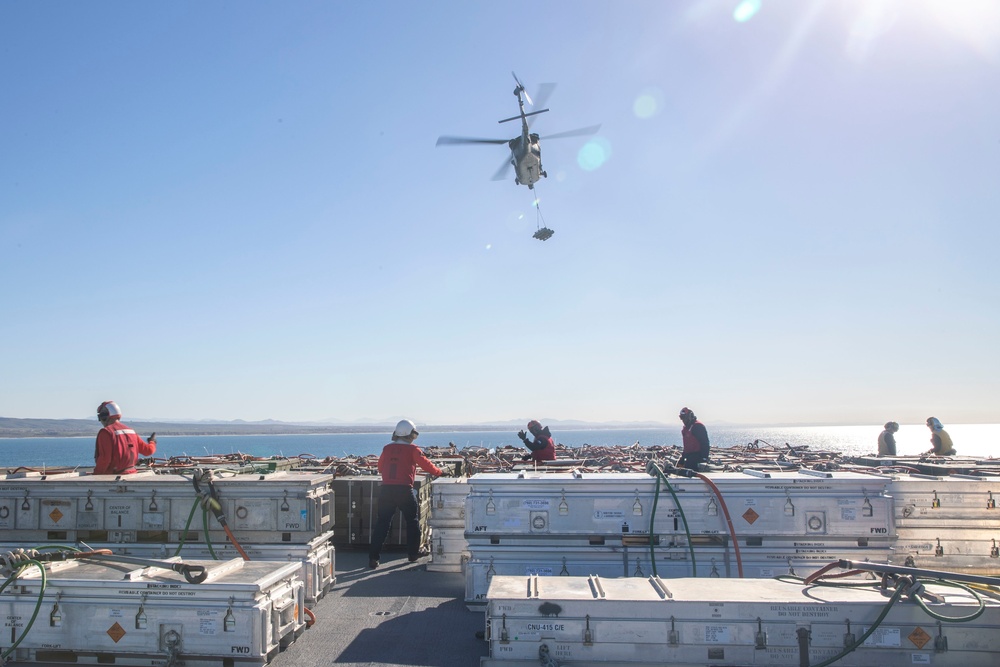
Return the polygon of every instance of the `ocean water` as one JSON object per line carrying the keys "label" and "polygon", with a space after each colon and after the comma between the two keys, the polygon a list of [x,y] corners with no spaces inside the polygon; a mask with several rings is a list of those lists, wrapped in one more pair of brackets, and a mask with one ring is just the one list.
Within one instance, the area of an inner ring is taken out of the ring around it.
{"label": "ocean water", "polygon": [[[233,453],[237,452],[262,457],[277,455],[292,456],[307,454],[320,458],[378,454],[390,438],[387,432],[365,434],[338,434],[265,436],[158,436],[157,458]],[[707,423],[713,448],[741,447],[756,440],[776,447],[808,445],[811,450],[837,451],[849,455],[876,453],[881,425],[768,427],[714,427]],[[36,467],[93,466],[94,438],[0,438],[0,470],[8,470],[19,466]],[[560,430],[552,432],[557,442],[568,447],[632,445],[637,442],[643,447],[680,445],[680,427],[673,429],[624,429]],[[424,447],[444,447],[453,442],[459,449],[467,447],[483,447],[522,446],[514,431],[483,431],[437,432],[423,431],[415,444]],[[1000,447],[1000,424],[945,424],[960,456],[994,457]],[[924,425],[902,425],[896,437],[899,456],[917,455],[930,449],[929,431]]]}

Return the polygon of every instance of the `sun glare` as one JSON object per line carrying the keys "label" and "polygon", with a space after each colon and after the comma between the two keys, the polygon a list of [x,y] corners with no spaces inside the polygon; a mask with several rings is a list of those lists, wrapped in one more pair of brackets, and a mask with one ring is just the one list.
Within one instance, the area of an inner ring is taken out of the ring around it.
{"label": "sun glare", "polygon": [[610,145],[607,141],[600,138],[596,138],[587,142],[578,152],[577,161],[580,167],[586,171],[593,171],[601,167],[610,157],[611,153],[611,149]]}
{"label": "sun glare", "polygon": [[749,20],[760,11],[762,3],[761,0],[742,0],[736,7],[734,10],[733,15],[734,20],[741,23],[745,22]]}

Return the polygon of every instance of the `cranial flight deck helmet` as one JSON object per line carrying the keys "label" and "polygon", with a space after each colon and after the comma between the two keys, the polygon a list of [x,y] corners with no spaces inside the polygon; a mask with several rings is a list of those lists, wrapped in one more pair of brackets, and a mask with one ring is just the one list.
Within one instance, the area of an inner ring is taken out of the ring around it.
{"label": "cranial flight deck helmet", "polygon": [[689,408],[685,407],[681,409],[679,414],[679,418],[686,424],[690,422],[692,423],[698,419],[693,412]]}
{"label": "cranial flight deck helmet", "polygon": [[100,421],[104,422],[114,418],[121,418],[122,413],[119,406],[114,401],[105,401],[98,406],[97,415]]}
{"label": "cranial flight deck helmet", "polygon": [[884,429],[891,432],[897,432],[899,429],[899,425],[895,422],[891,421],[884,424]]}
{"label": "cranial flight deck helmet", "polygon": [[415,439],[419,434],[414,425],[413,422],[407,419],[403,419],[398,422],[392,435],[395,438],[404,438],[412,435]]}
{"label": "cranial flight deck helmet", "polygon": [[536,420],[530,420],[527,425],[527,430],[533,434],[536,434],[542,431],[542,427],[541,423]]}

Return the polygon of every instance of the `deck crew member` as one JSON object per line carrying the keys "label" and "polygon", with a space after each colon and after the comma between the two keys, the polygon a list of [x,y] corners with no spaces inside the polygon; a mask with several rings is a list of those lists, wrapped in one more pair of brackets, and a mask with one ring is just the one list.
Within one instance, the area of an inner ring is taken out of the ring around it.
{"label": "deck crew member", "polygon": [[682,455],[676,466],[697,471],[699,464],[708,460],[710,449],[710,442],[706,427],[699,421],[694,413],[689,408],[685,407],[679,412],[679,417],[684,425],[681,432],[683,445]]}
{"label": "deck crew member", "polygon": [[411,563],[429,554],[428,550],[422,549],[419,522],[419,508],[414,487],[417,466],[437,478],[443,472],[429,460],[413,442],[419,434],[412,421],[405,419],[398,422],[392,436],[392,442],[384,446],[378,462],[378,469],[382,477],[378,503],[378,517],[371,539],[369,554],[369,569],[375,569],[379,566],[381,549],[389,530],[397,509],[401,512],[405,522],[408,558]]}
{"label": "deck crew member", "polygon": [[527,428],[534,440],[528,441],[526,432],[522,430],[517,434],[524,444],[531,452],[523,456],[521,460],[526,461],[532,460],[536,462],[556,460],[555,444],[548,427],[544,427],[536,420],[532,420],[527,423]]}
{"label": "deck crew member", "polygon": [[896,444],[894,434],[898,431],[899,427],[898,423],[891,421],[884,424],[884,429],[880,434],[878,438],[878,456],[896,456]]}
{"label": "deck crew member", "polygon": [[931,437],[932,449],[925,453],[926,455],[941,456],[954,456],[956,453],[951,437],[943,428],[942,424],[936,417],[929,417],[926,422],[927,426],[931,431]]}
{"label": "deck crew member", "polygon": [[139,455],[150,456],[156,452],[155,434],[151,435],[148,442],[142,438],[131,428],[120,421],[122,413],[120,408],[114,401],[104,401],[97,409],[98,418],[103,426],[96,436],[94,475],[113,474],[130,474],[138,472],[135,468]]}

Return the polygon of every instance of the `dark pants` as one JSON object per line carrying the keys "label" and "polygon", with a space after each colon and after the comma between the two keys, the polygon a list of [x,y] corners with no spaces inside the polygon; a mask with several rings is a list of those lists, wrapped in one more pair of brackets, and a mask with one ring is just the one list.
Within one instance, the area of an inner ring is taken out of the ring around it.
{"label": "dark pants", "polygon": [[693,470],[697,470],[699,464],[705,462],[708,458],[700,452],[686,453],[682,456],[677,467]]}
{"label": "dark pants", "polygon": [[372,534],[369,555],[372,560],[379,560],[382,546],[387,536],[397,509],[401,512],[406,525],[407,548],[408,554],[411,558],[418,557],[420,545],[419,510],[414,489],[410,486],[398,485],[381,485],[379,494],[378,518]]}

